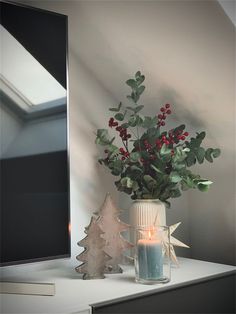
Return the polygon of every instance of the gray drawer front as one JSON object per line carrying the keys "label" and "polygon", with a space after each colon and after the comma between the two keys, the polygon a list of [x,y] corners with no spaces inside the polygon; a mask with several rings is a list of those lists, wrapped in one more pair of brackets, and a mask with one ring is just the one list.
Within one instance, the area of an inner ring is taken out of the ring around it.
{"label": "gray drawer front", "polygon": [[92,314],[103,314],[107,313],[111,314],[120,313],[124,314],[129,313],[146,313],[144,314],[153,313],[236,313],[235,308],[235,298],[236,294],[235,287],[235,275],[228,276],[210,280],[174,289],[160,293],[153,294],[127,300],[107,305],[106,304],[97,306],[94,304]]}

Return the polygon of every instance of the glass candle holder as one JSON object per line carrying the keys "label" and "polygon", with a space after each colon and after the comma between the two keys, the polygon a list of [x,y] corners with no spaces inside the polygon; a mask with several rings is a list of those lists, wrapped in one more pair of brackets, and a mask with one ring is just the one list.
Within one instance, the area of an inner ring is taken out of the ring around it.
{"label": "glass candle holder", "polygon": [[169,282],[171,277],[170,250],[170,232],[169,227],[165,226],[149,226],[145,227],[138,227],[136,230],[136,234],[135,257],[134,255],[135,263],[135,276],[136,282],[144,284],[151,284],[164,283]]}

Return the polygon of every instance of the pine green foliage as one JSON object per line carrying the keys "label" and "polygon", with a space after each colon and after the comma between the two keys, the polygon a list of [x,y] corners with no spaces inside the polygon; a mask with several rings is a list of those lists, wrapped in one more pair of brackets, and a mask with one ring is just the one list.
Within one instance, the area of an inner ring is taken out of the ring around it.
{"label": "pine green foliage", "polygon": [[166,118],[171,114],[170,105],[168,104],[160,108],[160,113],[153,117],[149,116],[143,116],[141,112],[144,106],[137,103],[145,89],[143,84],[145,77],[139,70],[133,78],[126,81],[126,84],[131,88],[131,92],[127,97],[128,105],[120,102],[117,107],[108,109],[114,114],[110,119],[108,124],[122,140],[123,147],[119,147],[114,144],[116,136],[111,137],[107,129],[97,129],[96,143],[104,147],[105,156],[99,159],[100,164],[106,166],[117,179],[115,182],[117,189],[130,195],[132,199],[159,199],[169,204],[167,200],[181,196],[182,191],[196,188],[201,191],[208,191],[212,181],[203,178],[199,175],[193,173],[188,169],[197,163],[201,164],[205,161],[212,163],[214,159],[220,156],[220,149],[216,148],[205,148],[201,146],[206,134],[205,132],[196,133],[196,136],[188,139],[189,133],[185,131],[185,125],[181,125],[168,131],[163,130]]}

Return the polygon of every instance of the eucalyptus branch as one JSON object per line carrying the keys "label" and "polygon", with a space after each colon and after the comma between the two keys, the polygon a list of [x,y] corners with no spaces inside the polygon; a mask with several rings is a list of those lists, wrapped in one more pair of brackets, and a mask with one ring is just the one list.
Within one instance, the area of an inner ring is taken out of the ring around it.
{"label": "eucalyptus branch", "polygon": [[[139,70],[132,79],[125,82],[132,90],[131,95],[126,97],[132,101],[130,107],[124,107],[120,102],[117,108],[110,108],[109,110],[115,112],[114,117],[111,117],[108,124],[110,128],[116,128],[120,133],[120,137],[124,147],[119,148],[112,143],[115,138],[111,140],[107,129],[98,129],[96,136],[96,143],[106,148],[103,153],[108,154],[103,158],[99,159],[102,164],[109,169],[113,175],[119,176],[119,180],[115,182],[117,189],[131,195],[131,199],[142,198],[158,198],[166,203],[169,198],[173,198],[181,196],[181,192],[191,188],[197,188],[201,191],[207,191],[212,183],[210,180],[201,178],[201,176],[195,175],[188,169],[197,163],[201,164],[205,161],[212,163],[214,159],[220,156],[220,149],[216,148],[203,148],[201,144],[206,134],[205,132],[197,133],[196,137],[189,138],[189,133],[185,131],[185,125],[183,124],[169,130],[161,130],[165,126],[168,115],[172,114],[170,104],[165,104],[154,117],[148,116],[142,117],[139,113],[145,106],[136,104],[145,88],[142,84],[145,78]],[[132,134],[134,137],[133,142],[129,140]],[[108,156],[112,156],[108,164],[107,160]],[[144,129],[143,133],[140,125]],[[140,142],[143,137],[143,143]]]}

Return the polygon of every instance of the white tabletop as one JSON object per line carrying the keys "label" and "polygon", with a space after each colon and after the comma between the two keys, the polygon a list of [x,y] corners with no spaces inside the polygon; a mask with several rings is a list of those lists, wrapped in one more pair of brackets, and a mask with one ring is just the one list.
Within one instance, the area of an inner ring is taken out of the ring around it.
{"label": "white tabletop", "polygon": [[103,304],[112,303],[112,301],[124,300],[146,294],[167,290],[212,278],[215,278],[231,274],[236,272],[236,267],[220,264],[206,262],[192,259],[180,258],[180,268],[172,268],[171,280],[168,284],[146,285],[135,283],[134,278],[134,267],[123,266],[124,272],[120,274],[107,275],[105,279],[89,280],[81,280],[81,276],[72,269],[52,269],[45,271],[38,272],[34,279],[40,282],[54,282],[56,285],[56,292],[55,296],[41,296],[9,295],[5,294],[1,295],[1,313],[31,313],[77,313],[88,310],[89,314],[90,305],[101,303]]}

